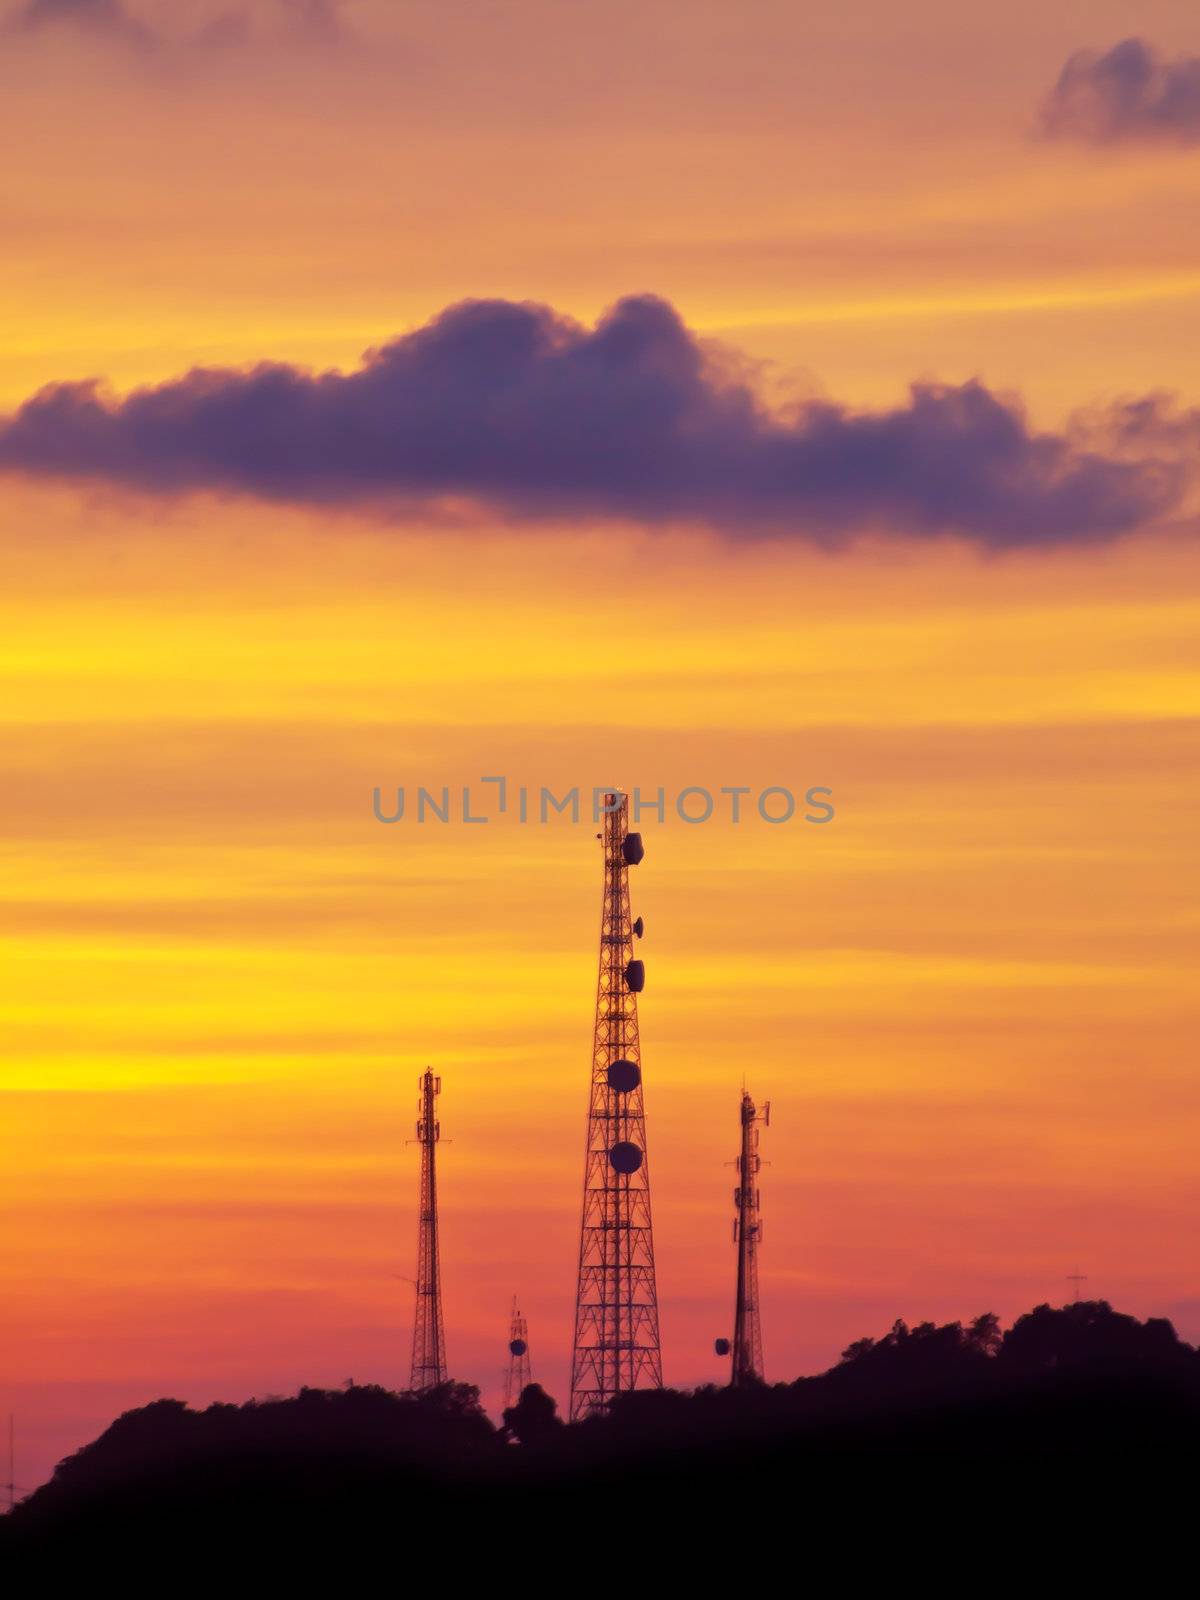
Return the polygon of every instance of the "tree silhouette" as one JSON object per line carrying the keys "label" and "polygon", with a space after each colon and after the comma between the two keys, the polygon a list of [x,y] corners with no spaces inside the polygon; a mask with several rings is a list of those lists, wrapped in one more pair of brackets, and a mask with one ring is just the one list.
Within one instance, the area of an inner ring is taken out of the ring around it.
{"label": "tree silhouette", "polygon": [[557,1402],[547,1394],[539,1383],[531,1383],[523,1389],[516,1405],[503,1410],[503,1420],[506,1430],[523,1445],[534,1445],[546,1442],[565,1426],[557,1413]]}

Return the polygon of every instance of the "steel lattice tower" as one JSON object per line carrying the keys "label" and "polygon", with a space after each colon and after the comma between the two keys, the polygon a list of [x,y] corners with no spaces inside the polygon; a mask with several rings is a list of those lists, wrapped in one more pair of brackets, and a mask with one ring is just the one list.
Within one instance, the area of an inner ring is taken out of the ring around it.
{"label": "steel lattice tower", "polygon": [[758,1153],[759,1124],[769,1125],[769,1102],[759,1111],[748,1092],[743,1091],[740,1110],[741,1142],[737,1164],[739,1183],[733,1194],[737,1213],[734,1223],[734,1238],[738,1252],[731,1385],[735,1387],[763,1380],[764,1368],[758,1282],[758,1249],[762,1236],[762,1223],[757,1175],[762,1164]]}
{"label": "steel lattice tower", "polygon": [[421,1089],[420,1118],[416,1127],[416,1136],[421,1148],[420,1198],[417,1278],[410,1383],[411,1391],[419,1393],[434,1388],[446,1380],[446,1362],[442,1308],[436,1177],[436,1147],[440,1137],[440,1125],[435,1117],[434,1101],[441,1091],[441,1080],[428,1069],[418,1082]]}
{"label": "steel lattice tower", "polygon": [[641,919],[631,921],[627,870],[643,858],[641,835],[628,832],[628,797],[618,791],[607,795],[602,839],[604,875],[599,970],[589,1104],[569,1417],[574,1421],[602,1408],[621,1392],[662,1385],[662,1375],[636,995],[644,984],[644,965],[633,957],[633,943],[642,933]]}
{"label": "steel lattice tower", "polygon": [[515,1406],[524,1390],[532,1381],[526,1318],[519,1311],[517,1297],[514,1295],[510,1328],[509,1353],[510,1357],[505,1392],[505,1409]]}

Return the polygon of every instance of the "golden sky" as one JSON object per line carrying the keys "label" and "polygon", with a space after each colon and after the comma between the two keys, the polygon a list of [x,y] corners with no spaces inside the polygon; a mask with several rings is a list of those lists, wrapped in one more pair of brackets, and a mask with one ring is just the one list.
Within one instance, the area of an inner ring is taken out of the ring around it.
{"label": "golden sky", "polygon": [[[642,1028],[666,1381],[718,1379],[710,1342],[731,1320],[730,1170],[741,1081],[775,1107],[764,1145],[764,1329],[769,1377],[815,1370],[893,1319],[1015,1313],[1066,1296],[1077,1263],[1090,1292],[1200,1338],[1195,1262],[1196,720],[1200,685],[1200,559],[1187,509],[1113,542],[1050,540],[1018,551],[863,527],[840,544],[578,517],[309,505],[9,473],[0,497],[4,856],[0,1409],[17,1411],[21,1481],[33,1483],[122,1408],[168,1393],[195,1401],[406,1376],[415,1236],[415,1081],[428,1061],[442,1076],[444,1258],[451,1367],[497,1401],[512,1293],[528,1314],[534,1375],[565,1400],[601,880],[591,827],[376,823],[372,786],[511,783],[831,787],[832,825],[648,822],[633,898],[647,922]],[[1169,57],[1200,51],[1193,8],[1178,2],[977,8],[859,3],[819,17],[785,4],[350,4],[337,31],[281,7],[248,7],[244,34],[208,38],[205,7],[125,7],[156,33],[112,36],[79,25],[10,31],[0,66],[6,166],[0,198],[0,412],[49,382],[102,376],[120,392],[206,364],[343,366],[469,295],[540,301],[589,324],[624,293],[661,294],[699,335],[743,351],[769,404],[820,394],[851,407],[896,407],[920,377],[1018,393],[1039,429],[1119,398],[1166,390],[1191,407],[1200,312],[1196,147],[1134,139],[1104,147],[1032,137],[1038,105],[1071,52],[1141,33]]]}

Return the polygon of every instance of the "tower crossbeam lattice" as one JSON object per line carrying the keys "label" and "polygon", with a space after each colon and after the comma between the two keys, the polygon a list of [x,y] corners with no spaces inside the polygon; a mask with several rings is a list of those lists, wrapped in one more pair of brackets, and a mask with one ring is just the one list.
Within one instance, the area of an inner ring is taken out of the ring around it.
{"label": "tower crossbeam lattice", "polygon": [[574,1421],[606,1407],[616,1395],[640,1388],[662,1387],[662,1374],[637,1002],[644,980],[644,965],[634,957],[634,941],[642,934],[642,922],[631,918],[628,872],[644,855],[640,834],[628,832],[628,796],[616,791],[606,795],[603,833],[603,884],[599,971],[590,1082],[569,1417]]}
{"label": "tower crossbeam lattice", "polygon": [[421,1090],[420,1115],[416,1129],[416,1138],[421,1150],[418,1256],[410,1383],[410,1390],[418,1394],[432,1389],[446,1381],[446,1360],[442,1302],[436,1173],[436,1150],[440,1137],[440,1125],[435,1116],[434,1103],[441,1090],[441,1080],[428,1069],[419,1080]]}
{"label": "tower crossbeam lattice", "polygon": [[509,1357],[505,1394],[505,1409],[516,1405],[525,1389],[532,1382],[531,1361],[529,1349],[527,1321],[519,1309],[517,1297],[514,1295],[510,1322]]}

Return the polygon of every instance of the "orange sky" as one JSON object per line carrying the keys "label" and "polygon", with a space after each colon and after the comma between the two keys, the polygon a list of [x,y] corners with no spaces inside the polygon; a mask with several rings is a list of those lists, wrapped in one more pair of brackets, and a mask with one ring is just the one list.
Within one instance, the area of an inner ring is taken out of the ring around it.
{"label": "orange sky", "polygon": [[[500,524],[481,513],[455,528],[206,497],[164,500],[8,478],[0,501],[4,863],[0,1409],[17,1411],[20,1480],[31,1485],[121,1408],[168,1392],[197,1402],[355,1380],[405,1381],[415,1240],[415,1079],[427,1061],[442,1074],[444,1259],[451,1367],[496,1400],[512,1293],[528,1313],[535,1376],[565,1399],[600,884],[591,828],[374,823],[372,786],[512,782],[831,786],[838,813],[830,827],[649,823],[633,908],[647,919],[643,1049],[667,1381],[717,1379],[711,1337],[729,1331],[731,1173],[741,1080],[776,1108],[765,1142],[764,1328],[770,1377],[816,1369],[893,1318],[1015,1312],[1064,1295],[1077,1262],[1092,1292],[1200,1338],[1195,1259],[1195,827],[1200,558],[1188,523],[1115,543],[985,556],[955,543],[863,536],[835,554],[796,541],[730,542],[696,529]],[[467,293],[538,299],[586,319],[631,290],[667,295],[693,326],[761,359],[765,392],[890,405],[921,374],[1019,389],[1042,426],[1098,401],[1161,387],[1192,403],[1200,305],[1195,150],[1051,147],[1028,137],[1037,102],[1071,50],[1143,32],[1168,53],[1200,49],[1190,6],[1099,4],[1055,15],[1024,1],[990,17],[943,5],[857,5],[817,20],[788,5],[352,5],[343,41],[272,34],[222,53],[180,41],[145,55],[76,32],[16,41],[0,67],[5,143],[23,152],[3,178],[0,410],[48,380],[104,374],[122,388],[211,360],[343,363]]]}

